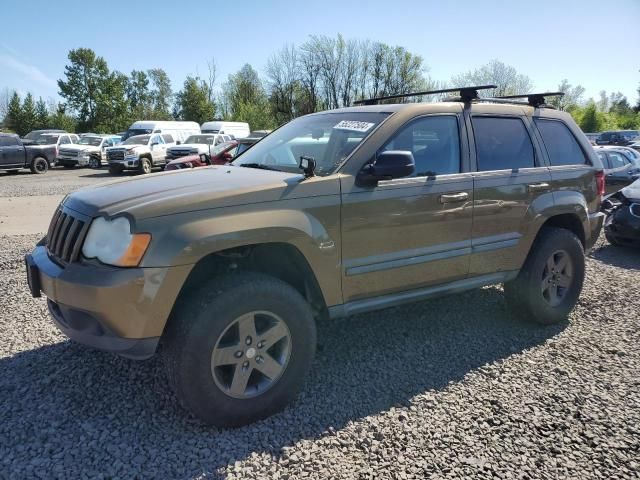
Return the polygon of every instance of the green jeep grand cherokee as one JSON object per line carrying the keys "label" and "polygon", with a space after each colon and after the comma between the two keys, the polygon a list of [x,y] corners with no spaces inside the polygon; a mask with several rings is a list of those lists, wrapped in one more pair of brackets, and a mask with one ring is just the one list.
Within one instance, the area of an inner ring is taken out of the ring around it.
{"label": "green jeep grand cherokee", "polygon": [[163,173],[109,183],[67,195],[52,220],[48,234],[26,258],[29,285],[35,297],[44,291],[52,317],[62,332],[81,343],[140,360],[159,352],[164,357],[170,382],[182,404],[206,422],[224,427],[245,424],[278,412],[295,396],[314,357],[317,319],[345,316],[502,282],[507,301],[517,315],[545,324],[563,321],[577,302],[585,275],[584,256],[599,235],[602,219],[599,209],[604,181],[598,157],[569,115],[540,105],[484,101],[463,96],[458,101],[350,107],[301,117],[278,129],[241,155],[232,165]]}

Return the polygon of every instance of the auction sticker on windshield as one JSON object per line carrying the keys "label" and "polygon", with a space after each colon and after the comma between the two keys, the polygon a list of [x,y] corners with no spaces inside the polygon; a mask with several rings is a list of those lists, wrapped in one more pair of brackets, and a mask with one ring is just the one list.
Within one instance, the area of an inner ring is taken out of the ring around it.
{"label": "auction sticker on windshield", "polygon": [[364,122],[360,121],[351,121],[343,120],[333,127],[334,129],[343,130],[347,130],[361,132],[366,132],[373,127],[375,123]]}

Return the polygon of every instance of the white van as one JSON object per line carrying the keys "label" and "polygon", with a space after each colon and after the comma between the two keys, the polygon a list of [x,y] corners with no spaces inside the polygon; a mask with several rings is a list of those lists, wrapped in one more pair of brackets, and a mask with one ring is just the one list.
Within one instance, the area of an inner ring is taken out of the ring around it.
{"label": "white van", "polygon": [[183,143],[187,137],[201,133],[200,127],[197,122],[181,121],[154,121],[149,120],[145,121],[136,121],[130,126],[123,138],[123,142],[127,138],[134,136],[155,133],[163,133],[172,135],[176,142]]}
{"label": "white van", "polygon": [[250,128],[248,123],[244,122],[211,121],[203,123],[201,129],[202,133],[217,133],[231,135],[235,138],[244,138],[249,136],[250,132]]}

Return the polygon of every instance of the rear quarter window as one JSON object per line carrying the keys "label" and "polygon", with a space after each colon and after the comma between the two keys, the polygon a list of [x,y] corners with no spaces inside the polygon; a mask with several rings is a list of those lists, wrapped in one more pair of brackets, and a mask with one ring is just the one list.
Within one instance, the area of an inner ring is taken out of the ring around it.
{"label": "rear quarter window", "polygon": [[530,168],[535,166],[535,157],[532,142],[524,123],[520,118],[496,117],[478,117],[472,119],[478,166],[478,171],[511,170],[522,168]]}
{"label": "rear quarter window", "polygon": [[583,165],[588,163],[585,155],[574,136],[566,125],[561,121],[536,118],[535,123],[540,133],[549,158],[551,166]]}

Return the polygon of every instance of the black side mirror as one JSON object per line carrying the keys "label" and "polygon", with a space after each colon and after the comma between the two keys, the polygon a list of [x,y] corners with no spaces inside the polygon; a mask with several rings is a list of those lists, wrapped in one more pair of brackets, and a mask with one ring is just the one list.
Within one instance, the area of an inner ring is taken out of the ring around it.
{"label": "black side mirror", "polygon": [[377,155],[375,162],[364,167],[358,177],[358,183],[368,186],[377,185],[378,181],[406,177],[412,175],[415,171],[415,164],[412,152],[403,150],[388,150]]}

